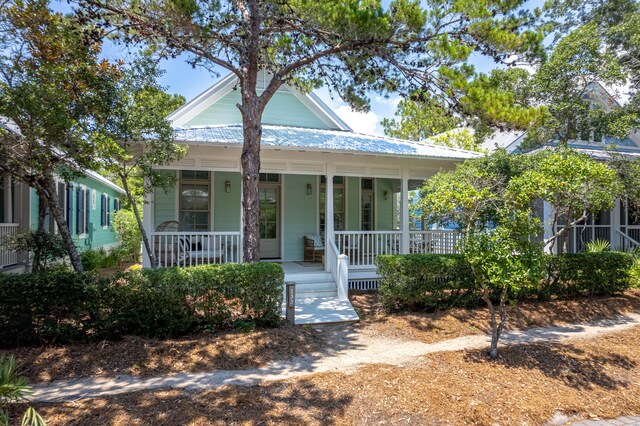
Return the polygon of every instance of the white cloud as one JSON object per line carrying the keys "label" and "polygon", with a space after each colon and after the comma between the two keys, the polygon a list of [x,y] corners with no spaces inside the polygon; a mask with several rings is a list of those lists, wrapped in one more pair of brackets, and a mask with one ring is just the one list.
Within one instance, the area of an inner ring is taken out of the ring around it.
{"label": "white cloud", "polygon": [[356,112],[346,105],[342,105],[335,109],[335,113],[351,127],[355,132],[360,133],[377,135],[375,134],[382,134],[378,126],[381,119],[377,114],[371,111],[366,113]]}
{"label": "white cloud", "polygon": [[378,95],[374,98],[374,102],[380,104],[388,106],[392,108],[393,108],[393,110],[397,109],[398,106],[402,98],[398,95],[390,95],[389,97],[385,97],[380,95]]}

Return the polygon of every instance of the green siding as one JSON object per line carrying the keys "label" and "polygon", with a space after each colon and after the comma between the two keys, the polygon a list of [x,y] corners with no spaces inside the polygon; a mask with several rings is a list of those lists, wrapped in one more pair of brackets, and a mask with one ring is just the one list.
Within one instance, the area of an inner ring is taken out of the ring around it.
{"label": "green siding", "polygon": [[[166,193],[164,189],[156,189],[154,192],[154,221],[153,230],[162,222],[167,221],[178,220],[176,191],[176,187],[167,189]],[[163,171],[163,173],[175,176],[176,171]],[[176,186],[179,184],[176,181]]]}
{"label": "green siding", "polygon": [[[304,234],[315,234],[317,226],[318,216],[317,193],[318,195],[317,180],[315,176],[301,175],[283,175],[284,187],[282,217],[281,221],[283,230],[282,237],[284,240],[284,252],[282,256],[284,260],[300,260],[304,259],[303,240]],[[312,195],[307,195],[307,184],[312,184]]]}
{"label": "green siding", "polygon": [[[114,198],[120,198],[121,194],[101,183],[88,178],[81,178],[73,183],[74,187],[79,184],[85,186],[89,189],[88,196],[91,197],[92,190],[96,190],[96,201],[95,206],[90,206],[89,234],[84,238],[80,238],[75,232],[75,205],[76,201],[75,192],[73,201],[74,203],[72,229],[73,236],[77,245],[81,250],[90,249],[94,249],[108,245],[118,243],[117,235],[113,228],[113,202]],[[110,197],[109,204],[109,209],[111,216],[111,226],[101,226],[101,194],[105,194]]]}
{"label": "green siding", "polygon": [[[375,194],[376,214],[375,218],[376,226],[376,230],[383,231],[393,229],[393,179],[387,179],[377,178],[375,185]],[[384,192],[388,191],[388,199],[385,201]]]}
{"label": "green siding", "polygon": [[[89,178],[81,178],[71,183],[75,187],[78,185],[86,186],[89,191],[87,196],[91,197],[92,190],[96,190],[96,203],[95,208],[91,207],[89,222],[89,233],[81,238],[76,232],[76,194],[74,189],[72,201],[71,231],[73,239],[79,250],[83,251],[89,249],[94,249],[118,243],[117,235],[113,228],[113,199],[121,197],[121,194],[101,183]],[[39,201],[36,190],[32,188],[30,190],[29,224],[31,229],[37,229]],[[101,226],[101,195],[104,193],[110,197],[109,203],[109,207],[111,214],[111,225],[105,227]],[[66,213],[66,205],[59,207]]]}
{"label": "green siding", "polygon": [[[239,232],[241,228],[240,220],[241,216],[241,177],[240,173],[230,172],[215,172],[214,177],[214,187],[213,191],[214,201],[214,231],[225,232]],[[229,193],[225,192],[225,186],[227,179],[231,184],[231,190]]]}
{"label": "green siding", "polygon": [[347,230],[359,230],[360,228],[359,218],[360,200],[359,201],[360,193],[360,179],[356,177],[347,177],[347,215],[348,215],[347,222]]}
{"label": "green siding", "polygon": [[[310,128],[329,129],[330,127],[326,124],[296,97],[294,94],[285,92],[277,92],[270,101],[266,107],[262,120],[263,124],[281,125],[285,125]],[[210,106],[187,122],[185,126],[203,126],[221,124],[237,124],[242,123],[241,115],[236,105],[241,102],[239,90],[232,90]]]}

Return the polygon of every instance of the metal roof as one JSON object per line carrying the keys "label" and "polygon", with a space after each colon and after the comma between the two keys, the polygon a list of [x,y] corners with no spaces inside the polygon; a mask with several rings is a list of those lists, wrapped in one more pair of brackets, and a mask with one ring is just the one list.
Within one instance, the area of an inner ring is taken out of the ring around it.
{"label": "metal roof", "polygon": [[[327,150],[345,152],[355,152],[378,155],[401,156],[454,159],[466,159],[480,157],[480,153],[458,149],[373,135],[368,135],[345,131],[316,129],[269,125],[263,125],[262,146],[316,150]],[[242,124],[212,126],[174,128],[176,140],[190,143],[211,144],[243,144]]]}

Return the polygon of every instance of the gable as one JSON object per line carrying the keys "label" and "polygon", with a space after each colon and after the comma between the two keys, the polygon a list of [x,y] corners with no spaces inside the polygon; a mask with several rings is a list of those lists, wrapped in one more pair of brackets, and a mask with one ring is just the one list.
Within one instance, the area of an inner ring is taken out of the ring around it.
{"label": "gable", "polygon": [[[330,130],[352,130],[338,116],[313,93],[304,94],[292,87],[283,85],[274,95],[267,105],[263,114],[263,124]],[[174,127],[197,127],[221,125],[232,125],[242,123],[241,115],[236,105],[242,102],[238,88],[238,78],[233,74],[229,74],[210,88],[168,116]],[[269,74],[261,71],[258,76],[257,90],[259,95],[268,84],[270,80]]]}
{"label": "gable", "polygon": [[[277,91],[267,105],[263,114],[263,124],[281,125],[321,129],[330,129],[329,124],[323,121],[305,105],[291,92]],[[239,90],[232,90],[186,122],[184,126],[204,126],[242,123],[242,117],[236,105],[241,102]]]}

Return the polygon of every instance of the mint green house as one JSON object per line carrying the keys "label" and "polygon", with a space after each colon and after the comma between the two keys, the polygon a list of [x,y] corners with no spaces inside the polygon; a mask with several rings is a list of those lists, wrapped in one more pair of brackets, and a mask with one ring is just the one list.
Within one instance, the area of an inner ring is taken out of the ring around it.
{"label": "mint green house", "polygon": [[[291,87],[283,86],[274,96],[264,111],[261,149],[260,202],[260,259],[283,263],[286,281],[298,282],[298,300],[336,299],[344,301],[346,288],[365,288],[377,279],[374,260],[378,254],[453,250],[456,234],[449,231],[409,231],[408,191],[419,187],[425,179],[442,169],[451,169],[460,161],[478,156],[472,152],[378,136],[357,134],[314,94],[303,94]],[[177,142],[187,147],[187,154],[182,160],[162,169],[178,178],[176,187],[167,192],[158,189],[146,202],[144,214],[145,227],[151,238],[154,253],[161,266],[185,266],[203,263],[241,262],[242,249],[241,166],[242,130],[240,113],[236,106],[240,101],[236,77],[229,75],[169,116],[175,130]],[[263,72],[258,86],[265,87],[270,76]],[[150,266],[149,257],[144,255],[144,266]]]}
{"label": "mint green house", "polygon": [[[89,170],[85,172],[84,176],[68,183],[61,180],[57,182],[57,196],[69,228],[76,244],[81,251],[101,248],[107,251],[120,244],[112,224],[113,213],[120,209],[120,198],[125,193],[122,189],[97,173]],[[0,225],[0,238],[30,229],[36,229],[38,225],[39,200],[34,189],[7,176],[0,176],[0,195],[3,201],[0,216],[4,219]],[[15,269],[24,263],[27,255],[10,251],[0,243],[0,268]],[[57,226],[51,215],[47,214],[45,218],[45,227],[51,232],[57,232]]]}

